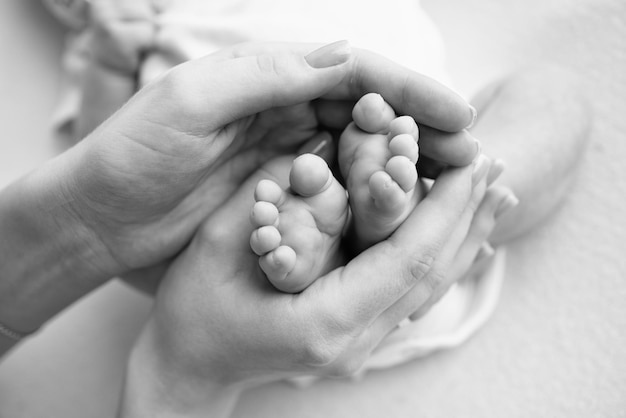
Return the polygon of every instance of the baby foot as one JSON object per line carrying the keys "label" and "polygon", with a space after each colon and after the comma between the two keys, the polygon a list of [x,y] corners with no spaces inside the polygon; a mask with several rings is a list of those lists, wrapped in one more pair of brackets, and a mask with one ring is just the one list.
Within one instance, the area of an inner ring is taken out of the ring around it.
{"label": "baby foot", "polygon": [[348,218],[348,206],[346,192],[334,177],[325,161],[314,154],[304,154],[294,160],[289,176],[290,188],[284,189],[272,180],[262,180],[258,182],[255,192],[255,203],[251,215],[251,220],[256,229],[251,233],[250,244],[253,251],[260,256],[259,265],[271,283],[281,291],[293,293],[303,290],[317,278],[335,267],[338,259],[340,238]]}
{"label": "baby foot", "polygon": [[342,134],[339,144],[339,167],[346,182],[353,218],[353,243],[359,252],[389,237],[406,218],[424,194],[418,180],[416,165],[418,157],[418,128],[414,120],[407,116],[395,117],[393,110],[379,94],[367,94],[358,101],[353,110],[353,122]]}

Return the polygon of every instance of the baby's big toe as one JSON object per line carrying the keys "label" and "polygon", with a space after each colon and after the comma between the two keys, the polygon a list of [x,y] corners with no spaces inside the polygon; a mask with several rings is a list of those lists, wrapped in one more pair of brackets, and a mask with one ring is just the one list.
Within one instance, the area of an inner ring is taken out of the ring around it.
{"label": "baby's big toe", "polygon": [[395,118],[395,113],[393,109],[389,104],[385,102],[381,95],[374,93],[368,93],[361,98],[355,105],[353,109],[352,116],[355,123],[361,130],[370,133],[388,133],[391,121]]}
{"label": "baby's big toe", "polygon": [[333,179],[332,174],[326,162],[319,156],[312,154],[303,154],[295,159],[289,177],[290,185],[293,191],[297,194],[304,197],[308,197],[316,195],[327,189],[330,185]]}

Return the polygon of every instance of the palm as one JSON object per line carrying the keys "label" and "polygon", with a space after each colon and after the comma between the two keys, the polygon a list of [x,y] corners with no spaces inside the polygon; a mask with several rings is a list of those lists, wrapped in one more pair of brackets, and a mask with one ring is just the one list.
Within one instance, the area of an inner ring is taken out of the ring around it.
{"label": "palm", "polygon": [[[80,203],[86,205],[91,216],[84,219],[119,264],[117,274],[133,269],[149,266],[175,254],[188,242],[202,220],[223,202],[252,171],[273,155],[293,152],[317,131],[317,119],[310,102],[293,106],[277,108],[238,120],[216,131],[203,132],[200,125],[189,124],[183,129],[180,125],[180,112],[190,109],[181,109],[164,115],[162,110],[136,106],[143,113],[141,119],[127,114],[113,118],[86,140],[95,158],[84,159],[93,163],[79,171],[77,182],[83,192],[79,197]],[[201,120],[187,116],[187,120]],[[100,132],[107,132],[106,138]]]}

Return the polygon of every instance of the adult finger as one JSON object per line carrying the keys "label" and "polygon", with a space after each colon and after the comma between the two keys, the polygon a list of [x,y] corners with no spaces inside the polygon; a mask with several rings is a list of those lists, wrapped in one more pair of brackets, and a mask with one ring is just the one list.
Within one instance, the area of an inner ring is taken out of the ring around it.
{"label": "adult finger", "polygon": [[434,160],[453,166],[464,166],[472,162],[475,157],[481,152],[481,143],[476,139],[466,130],[453,133],[444,132],[425,126],[420,126],[420,136],[419,140],[420,146],[420,154]]}
{"label": "adult finger", "polygon": [[476,211],[484,197],[486,190],[486,178],[492,162],[484,156],[478,162],[488,169],[482,171],[481,178],[474,187],[467,205],[459,217],[454,229],[449,235],[438,256],[432,263],[432,267],[421,282],[408,292],[400,301],[390,308],[376,320],[375,328],[379,328],[378,333],[381,337],[394,327],[411,313],[421,306],[428,303],[445,288],[451,284],[449,278],[448,273],[454,259],[466,240]]}
{"label": "adult finger", "polygon": [[502,186],[498,186],[489,189],[475,214],[464,242],[454,258],[454,262],[449,272],[450,282],[456,282],[466,273],[477,258],[478,254],[482,252],[488,255],[494,251],[487,241],[496,224],[499,215],[498,208],[502,207],[505,211],[515,206],[517,200],[510,189]]}
{"label": "adult finger", "polygon": [[366,328],[383,312],[395,303],[415,286],[424,280],[442,248],[454,230],[468,203],[471,194],[473,165],[468,167],[449,169],[438,178],[430,192],[401,226],[389,239],[370,248],[355,258],[344,267],[334,272],[340,278],[331,280],[319,280],[304,292],[317,292],[323,299],[316,302],[322,311],[342,311],[333,316],[339,316],[350,324]]}
{"label": "adult finger", "polygon": [[[341,106],[358,99],[366,93],[373,92],[380,93],[398,114],[412,116],[419,124],[435,128],[424,132],[420,139],[426,150],[425,154],[448,165],[459,166],[469,164],[477,154],[477,142],[465,131],[444,141],[444,132],[458,132],[471,125],[476,117],[476,111],[460,96],[448,88],[434,80],[413,71],[370,51],[354,48],[346,65],[344,76],[341,81],[322,97],[326,100],[317,107],[321,123],[330,128],[342,129],[347,125],[345,117],[349,112],[336,113],[338,101],[344,102]],[[228,67],[231,61],[258,59],[254,57],[280,57],[290,50],[293,56],[300,57],[307,55],[312,48],[313,44],[287,44],[244,44],[236,46],[208,57],[204,60],[214,62],[220,59]],[[281,95],[282,89],[274,90],[267,85],[268,89],[262,93],[274,98]],[[300,77],[305,73],[293,72],[293,77]],[[286,90],[292,88],[287,84],[283,86]],[[301,83],[308,82],[303,78],[299,78]],[[316,93],[322,90],[317,86]],[[298,93],[297,89],[291,93]]]}
{"label": "adult finger", "polygon": [[488,189],[484,198],[471,220],[471,223],[462,244],[456,253],[444,280],[441,285],[431,296],[428,300],[418,307],[417,311],[411,315],[411,319],[415,320],[422,316],[437,302],[441,299],[453,283],[462,278],[470,269],[477,257],[477,255],[487,242],[488,238],[495,226],[497,218],[498,208],[506,202],[512,194],[511,190],[501,187]]}
{"label": "adult finger", "polygon": [[263,53],[224,60],[220,55],[212,55],[177,66],[160,79],[157,86],[166,99],[180,105],[176,115],[165,115],[174,120],[183,112],[187,120],[192,119],[206,131],[216,130],[234,121],[274,107],[286,106],[311,100],[323,95],[343,80],[350,68],[351,48],[347,42],[342,41],[327,45],[306,55],[286,49],[279,52]]}
{"label": "adult finger", "polygon": [[345,79],[341,86],[330,93],[328,97],[350,98],[355,99],[369,92],[376,92],[382,95],[385,99],[395,110],[399,114],[412,116],[419,123],[447,132],[457,132],[471,125],[476,117],[476,111],[459,95],[433,79],[413,71],[370,51],[354,49],[354,58],[350,63],[349,78]]}
{"label": "adult finger", "polygon": [[[433,178],[447,166],[463,166],[471,163],[481,150],[481,144],[466,129],[458,132],[445,132],[420,124],[420,161],[417,166],[421,173],[427,173],[428,178]],[[316,113],[320,124],[329,128],[338,129],[344,129],[352,120],[352,110],[354,106],[354,101],[321,99],[315,103]]]}
{"label": "adult finger", "polygon": [[410,319],[417,319],[427,312],[433,304],[437,302],[459,276],[450,276],[450,268],[454,259],[462,253],[467,252],[475,255],[483,242],[485,242],[493,228],[498,214],[508,205],[504,202],[509,200],[510,191],[503,189],[495,191],[486,189],[489,174],[487,174],[474,189],[470,202],[466,208],[455,230],[435,261],[431,270],[423,281],[412,289],[395,304],[377,318],[370,328],[361,334],[361,345],[374,347],[407,316],[407,312],[417,308]]}
{"label": "adult finger", "polygon": [[[476,110],[471,106],[458,94],[435,80],[404,67],[374,52],[353,47],[348,71],[340,84],[327,93],[326,98],[344,100],[357,100],[366,93],[373,92],[381,94],[394,108],[398,114],[409,115],[415,118],[417,122],[445,132],[457,132],[472,125],[476,118]],[[238,45],[215,55],[224,58],[263,54],[275,55],[285,50],[289,50],[296,54],[305,55],[318,46],[314,44],[300,43],[250,43]]]}

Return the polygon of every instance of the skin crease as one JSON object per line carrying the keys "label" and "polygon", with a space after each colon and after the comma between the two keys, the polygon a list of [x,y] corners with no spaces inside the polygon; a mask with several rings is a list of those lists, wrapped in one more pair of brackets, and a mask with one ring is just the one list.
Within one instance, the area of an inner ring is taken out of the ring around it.
{"label": "skin crease", "polygon": [[[362,72],[363,79],[347,83],[343,81],[325,96],[327,100],[310,105],[298,105],[260,114],[251,121],[244,138],[237,136],[230,147],[226,149],[223,159],[213,164],[219,168],[210,174],[215,181],[208,177],[183,204],[187,207],[180,208],[180,212],[185,214],[178,215],[168,223],[177,225],[196,224],[215,208],[215,202],[219,202],[236,188],[237,184],[248,174],[258,167],[259,161],[245,160],[254,164],[247,165],[239,159],[235,162],[228,159],[241,142],[265,144],[302,141],[313,132],[303,129],[302,120],[315,121],[316,126],[327,123],[330,128],[346,122],[338,120],[326,120],[328,103],[335,103],[330,107],[337,109],[337,103],[328,100],[339,97],[352,97],[369,83],[373,83],[378,86],[378,77],[370,77],[368,72]],[[424,143],[432,142],[441,143],[442,135],[450,136],[444,143],[455,143],[454,152],[446,145],[446,151],[453,163],[466,164],[470,162],[476,151],[475,139],[465,133],[459,134],[446,134],[434,131],[438,133],[429,139],[427,134],[420,139]],[[156,287],[155,283],[165,267],[161,264],[154,265],[146,260],[142,265],[131,265],[122,275],[141,288],[152,289]],[[460,110],[456,112],[451,109],[448,116],[423,116],[430,120],[440,119],[450,121],[440,125],[447,128],[455,125],[461,127],[470,122],[473,115],[462,101],[454,105]],[[357,64],[365,65],[370,61],[377,61],[376,70],[385,73],[397,70],[392,64],[366,51],[358,51],[360,59]],[[218,62],[233,56],[239,57],[248,55],[250,49],[258,46],[245,44],[210,57]],[[215,198],[208,202],[207,195],[208,183],[218,184],[223,195],[211,194]],[[391,92],[387,96],[392,101],[398,102],[398,96],[391,93],[398,87],[389,82],[382,90]],[[433,81],[411,73],[415,78],[416,89],[427,82],[429,86]],[[162,243],[166,239],[157,237],[170,229],[161,227],[153,233]],[[296,126],[298,130],[279,128],[268,131],[268,127],[285,126]],[[170,239],[178,247],[184,244],[182,237]],[[229,177],[235,171],[232,167],[241,167],[241,174],[234,178]],[[186,228],[180,232],[186,239],[193,228]],[[276,45],[264,45],[262,50],[274,50]],[[341,106],[352,108],[351,102],[342,102]],[[435,154],[439,153],[437,146],[431,146]],[[197,155],[197,150],[190,150],[188,154]],[[352,65],[356,61],[349,61],[347,65]],[[187,91],[183,87],[176,90]],[[262,154],[266,148],[261,148]],[[136,240],[129,238],[132,243]],[[436,85],[438,89],[444,87]]]}
{"label": "skin crease", "polygon": [[[1,299],[0,317],[17,329],[32,330],[77,299],[118,274],[150,266],[179,255],[168,270],[154,315],[138,342],[129,366],[128,393],[140,392],[124,399],[140,403],[160,391],[150,385],[160,382],[175,392],[182,390],[180,402],[193,409],[199,387],[207,400],[216,400],[204,390],[214,387],[216,395],[245,385],[306,369],[323,374],[344,374],[358,365],[345,359],[363,360],[370,348],[438,284],[448,261],[435,263],[438,253],[456,252],[465,239],[446,242],[453,229],[467,230],[475,207],[467,208],[471,193],[471,166],[454,169],[438,179],[438,186],[388,242],[336,270],[300,295],[276,299],[249,276],[223,283],[232,265],[202,264],[207,253],[222,248],[226,231],[218,224],[197,228],[208,215],[224,207],[215,198],[232,196],[244,176],[224,182],[237,162],[256,163],[253,155],[262,142],[279,146],[282,139],[304,131],[298,147],[311,136],[303,121],[315,120],[318,129],[329,100],[355,101],[369,87],[379,88],[386,99],[401,110],[403,98],[408,98],[415,118],[445,130],[461,130],[472,116],[465,101],[428,79],[409,73],[411,92],[404,83],[379,83],[383,74],[406,82],[406,70],[371,53],[332,46],[324,53],[345,58],[336,65],[317,69],[292,50],[254,55],[254,44],[181,65],[141,91],[83,141],[2,192],[0,218],[18,221],[18,228],[2,224],[6,239],[0,251],[15,262],[0,266],[0,295],[11,294],[11,299]],[[222,333],[239,324],[259,330],[294,312],[293,321],[264,330],[271,340],[248,341],[252,334],[228,333],[199,345],[185,343],[203,326],[215,325],[214,332]],[[452,141],[459,141],[458,153],[450,153],[450,163],[470,162],[475,156],[475,144],[469,136],[454,134]],[[439,100],[452,106],[447,115],[425,111],[419,91],[430,91],[429,103]],[[191,289],[216,265],[226,270],[211,273],[219,285]],[[426,220],[439,226],[416,241],[413,234]],[[378,282],[373,266],[395,274],[397,282]],[[185,298],[201,296],[207,311],[190,310]],[[288,133],[267,122],[278,115],[290,129]],[[238,317],[236,309],[240,299],[251,303]],[[333,324],[338,305],[342,307],[341,324]],[[138,378],[147,385],[135,386],[136,377],[151,375],[154,380]],[[362,301],[372,299],[367,312],[361,311]],[[16,285],[29,277],[29,290]],[[239,90],[225,90],[225,79]],[[313,105],[311,101],[321,96],[326,100]],[[268,369],[258,369],[264,358],[264,354]],[[388,307],[402,298],[396,310]],[[36,287],[37,299],[27,292]],[[247,255],[249,229],[244,240]],[[247,363],[253,354],[259,363]],[[161,327],[172,320],[177,326]],[[277,345],[287,351],[273,352]],[[371,284],[364,289],[363,277]]]}
{"label": "skin crease", "polygon": [[[211,210],[212,211],[218,208],[213,200],[206,202],[210,199],[204,199],[201,205],[200,191],[211,192],[207,195],[217,196],[220,199],[224,200],[226,196],[232,195],[232,191],[240,185],[242,181],[250,175],[250,173],[260,166],[262,162],[267,160],[270,156],[274,156],[275,150],[268,146],[267,149],[260,145],[256,145],[232,156],[229,154],[219,164],[215,164],[216,168],[205,175],[200,176],[200,180],[196,181],[196,185],[200,185],[196,197],[188,201],[185,210],[181,210],[180,217],[186,211],[191,212],[193,216],[191,218],[198,221],[201,217],[199,213],[203,210],[209,211],[204,203],[215,205]],[[265,116],[247,119],[245,118],[231,126],[232,130],[247,129],[260,132],[258,138],[260,144],[265,144],[264,138],[282,138],[280,134],[267,133],[273,124],[277,124],[286,123],[291,120],[298,121],[301,116],[295,116],[291,114],[285,115],[276,114],[269,116],[271,112],[267,112]],[[308,109],[302,110],[303,117],[301,121],[294,124],[301,127],[306,125],[303,120],[312,120],[311,126],[318,125],[321,123],[327,126],[339,126],[345,121],[341,120],[339,122],[331,116],[327,116],[330,112],[325,111],[333,105],[321,101],[308,107]],[[487,115],[487,107],[480,106],[477,102],[477,106],[480,110],[482,116],[489,116],[485,119],[481,118],[477,126],[472,127],[473,134],[485,141],[485,148],[492,155],[502,155],[497,151],[489,147],[490,138],[498,139],[503,134],[496,129],[490,130],[487,123],[481,123],[484,121],[489,121],[490,117],[494,116],[492,120],[496,120],[500,115],[490,110]],[[134,268],[140,265],[139,273],[144,266],[149,265],[148,269],[153,268],[160,269],[157,274],[159,277],[165,272],[165,268],[170,264],[169,257],[164,264],[151,264],[155,258],[142,259],[139,263],[122,261],[116,257],[112,257],[113,259],[109,265],[101,265],[97,266],[98,270],[103,272],[108,270],[110,266],[117,263],[121,265],[123,269]],[[509,184],[508,179],[514,179],[514,190],[519,193],[522,192],[524,196],[530,196],[534,193],[533,189],[526,188],[523,181],[515,180],[521,178],[516,175],[520,172],[513,166],[513,171],[507,170],[505,179],[501,184]],[[528,223],[525,218],[523,223],[515,222],[511,225],[521,226],[521,230],[516,230],[513,236],[517,236],[526,230],[527,225],[533,225],[537,219],[542,219],[542,215],[534,217],[529,217]],[[495,233],[490,236],[498,242],[506,241],[512,237],[506,234],[509,228],[502,228],[500,224]],[[186,240],[182,238],[174,244],[176,246],[184,246],[190,240],[188,231],[184,230],[182,231],[176,231],[178,236],[187,236]],[[179,253],[171,248],[164,248],[158,246],[158,258],[171,253],[172,257]],[[551,202],[549,195],[547,199],[539,195],[535,202],[547,202],[547,204],[535,204],[535,207],[542,208],[548,207]],[[427,127],[422,130],[426,136],[430,135],[433,138],[439,135],[443,135],[447,138],[453,136],[455,136],[436,131],[429,132]],[[562,166],[558,166],[554,172],[564,174],[568,179],[572,178],[565,175],[570,173],[567,163]],[[297,134],[292,137],[298,138],[306,138],[310,137],[310,131],[305,128],[301,133],[296,129]],[[137,238],[142,238],[144,231],[135,231],[128,239],[129,244]],[[430,149],[427,142],[424,149],[434,157],[438,156],[439,149]],[[514,131],[523,132],[520,126],[514,124],[515,121],[510,121],[511,133],[515,134]],[[110,254],[115,247],[115,243],[109,243],[104,245],[106,253]],[[429,300],[435,299],[441,295],[443,286],[441,285]],[[517,155],[514,154],[514,161],[523,161],[523,157],[530,158],[525,154],[521,153]],[[507,217],[509,223],[513,220],[520,219],[518,212]],[[230,146],[225,148],[227,152],[231,150],[235,153],[235,148],[240,147],[239,150],[244,149],[245,145],[238,144],[237,147],[230,148]],[[250,140],[252,136],[242,139],[242,143],[247,144],[256,140]],[[496,94],[495,96],[497,100],[506,99],[507,95]],[[157,188],[162,179],[169,181],[172,177],[167,176],[155,182]],[[561,188],[557,183],[558,191],[559,196],[565,192],[565,187]],[[172,170],[180,169],[181,164],[171,164]],[[284,150],[291,150],[296,147],[288,144]],[[178,181],[185,182],[184,177],[181,181],[177,176],[174,176],[174,183]],[[236,167],[244,167],[241,173],[237,173]],[[497,109],[502,108],[501,102],[493,106]],[[585,121],[585,117],[573,118],[578,121]],[[531,139],[538,140],[539,135],[533,134]],[[576,135],[576,128],[580,125],[575,124],[572,130]],[[533,199],[528,199],[524,197],[521,202],[529,202]],[[551,178],[561,178],[561,174],[556,174]],[[541,179],[540,170],[537,170],[537,178]],[[562,160],[566,162],[573,160],[566,157]],[[227,181],[222,181],[220,176],[230,179]],[[195,205],[202,206],[206,209],[197,209]],[[260,123],[258,119],[264,119],[268,122]],[[284,136],[285,139],[294,134],[290,133]],[[518,166],[528,167],[529,165],[525,163]],[[193,155],[195,151],[191,150],[188,155]],[[515,172],[515,174],[508,178],[508,174]],[[231,182],[231,176],[238,176]],[[271,122],[272,118],[280,122]],[[193,132],[193,136],[198,136],[197,132]],[[351,366],[344,366],[347,371]],[[575,103],[577,102],[566,100],[570,103]],[[553,140],[557,135],[551,135]],[[561,125],[555,122],[556,127]],[[168,150],[162,153],[167,155]],[[299,115],[298,110],[293,111]],[[523,118],[518,118],[518,121],[523,120]],[[445,155],[446,150],[440,155]],[[104,134],[101,138],[106,139]],[[562,171],[560,167],[565,167]],[[485,201],[490,200],[485,197]],[[312,118],[306,119],[312,115]],[[463,132],[461,136],[466,135]],[[276,143],[280,143],[279,139]],[[531,163],[534,160],[530,159]],[[541,182],[536,183],[541,185]],[[197,200],[193,201],[197,197]],[[320,373],[325,373],[326,371]]]}
{"label": "skin crease", "polygon": [[[336,181],[326,161],[312,154],[273,159],[263,166],[263,171],[278,179],[279,183],[264,178],[257,184],[254,195],[256,201],[251,220],[256,229],[251,233],[250,248],[258,255],[261,268],[273,286],[282,291],[292,293],[300,292],[319,276],[336,266],[333,262],[340,241],[363,250],[387,238],[409,214],[420,199],[420,195],[414,192],[417,180],[416,164],[418,151],[417,142],[418,129],[412,118],[405,116],[396,119],[394,112],[379,94],[367,94],[359,100],[353,109],[354,121],[341,135],[338,146],[339,163],[347,190]],[[348,195],[354,228],[359,235],[343,238],[339,235],[348,227]],[[406,146],[395,147],[397,152],[391,152],[392,145],[403,139]],[[371,182],[377,177],[383,177],[383,185]],[[364,125],[372,132],[361,130]]]}
{"label": "skin crease", "polygon": [[[444,276],[443,272],[462,248],[474,219],[481,219],[474,233],[469,252],[476,254],[483,240],[493,229],[495,211],[509,191],[494,192],[480,204],[485,195],[488,170],[482,170],[474,192],[470,183],[473,166],[441,176],[432,192],[419,204],[415,212],[389,240],[371,248],[343,267],[333,270],[299,294],[287,294],[274,291],[258,269],[257,258],[249,249],[248,238],[253,226],[244,222],[234,222],[233,216],[238,210],[243,218],[253,204],[251,193],[258,180],[254,175],[242,187],[251,191],[238,194],[209,218],[187,249],[174,263],[166,275],[158,294],[154,314],[137,344],[129,374],[124,407],[129,416],[140,407],[138,399],[152,398],[148,404],[160,408],[178,408],[189,411],[189,405],[195,405],[199,416],[223,407],[227,411],[240,390],[251,385],[303,373],[339,376],[353,373],[375,345],[415,306],[425,303]],[[161,395],[158,387],[146,394],[143,386],[134,384],[142,375],[157,370],[164,372],[158,378],[172,397],[182,403],[173,406],[154,404]],[[437,255],[431,270],[421,263],[414,266],[414,280],[407,280],[407,254],[426,250]],[[215,396],[197,393],[197,387],[209,387]],[[432,222],[442,216],[441,207],[447,207],[446,222]],[[424,238],[416,239],[414,231],[426,226]],[[432,246],[434,241],[443,246],[441,253]],[[358,302],[365,299],[371,301],[367,306]],[[181,372],[185,377],[175,378]]]}

